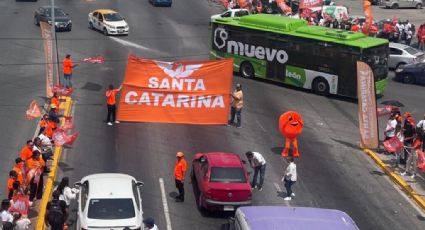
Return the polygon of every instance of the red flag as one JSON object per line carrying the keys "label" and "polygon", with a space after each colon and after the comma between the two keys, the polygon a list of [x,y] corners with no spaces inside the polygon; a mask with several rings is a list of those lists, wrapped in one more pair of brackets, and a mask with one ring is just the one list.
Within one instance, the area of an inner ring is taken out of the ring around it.
{"label": "red flag", "polygon": [[59,128],[54,131],[52,138],[54,142],[55,146],[70,145],[72,145],[78,137],[80,135],[77,133],[71,134],[67,134],[63,128]]}
{"label": "red flag", "polygon": [[16,212],[21,214],[22,215],[28,215],[29,206],[29,196],[27,195],[22,194],[18,194],[13,196],[10,208],[9,207],[9,212],[13,213]]}
{"label": "red flag", "polygon": [[66,144],[68,145],[72,145],[78,137],[80,135],[77,133],[75,133],[71,135],[65,135]]}
{"label": "red flag", "polygon": [[323,0],[301,0],[299,4],[299,8],[302,9],[300,8],[304,8],[321,7],[323,4]]}
{"label": "red flag", "polygon": [[63,86],[59,85],[57,85],[53,87],[53,91],[55,94],[56,92],[58,96],[69,96],[73,93],[74,89],[72,88],[67,88]]}
{"label": "red flag", "polygon": [[418,149],[417,151],[416,149],[416,153],[418,157],[418,162],[417,167],[423,171],[424,173],[425,171],[425,156],[424,152]]}
{"label": "red flag", "polygon": [[403,144],[397,136],[395,136],[385,141],[384,142],[384,147],[385,151],[391,153],[400,152],[402,150],[403,146]]}
{"label": "red flag", "polygon": [[65,116],[65,120],[64,124],[61,128],[65,130],[63,131],[74,129],[74,125],[72,119],[72,117],[70,116],[66,117],[68,116]]}
{"label": "red flag", "polygon": [[33,100],[30,104],[30,105],[27,111],[26,112],[26,117],[28,120],[32,120],[32,119],[41,117],[42,113],[41,112],[40,106],[38,104],[36,100]]}

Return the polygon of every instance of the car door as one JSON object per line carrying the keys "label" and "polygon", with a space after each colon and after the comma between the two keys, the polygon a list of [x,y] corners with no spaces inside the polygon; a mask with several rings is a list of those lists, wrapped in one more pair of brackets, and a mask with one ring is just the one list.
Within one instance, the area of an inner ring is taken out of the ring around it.
{"label": "car door", "polygon": [[104,18],[102,14],[103,13],[99,13],[97,19],[97,29],[102,30],[103,30],[103,24]]}
{"label": "car door", "polygon": [[206,157],[204,156],[202,156],[199,160],[199,173],[196,179],[197,179],[198,186],[200,190],[201,194],[202,193],[206,190],[208,179],[208,161]]}
{"label": "car door", "polygon": [[399,63],[401,62],[403,51],[399,49],[392,47],[390,47],[390,57],[388,61],[388,67],[391,68],[396,68],[398,64]]}
{"label": "car door", "polygon": [[89,186],[88,181],[83,182],[79,188],[79,191],[80,189],[78,200],[78,219],[79,223],[81,223],[81,219],[85,219],[86,217],[86,206],[88,198]]}
{"label": "car door", "polygon": [[416,80],[418,84],[425,85],[425,63],[422,63],[419,68],[420,68],[417,73],[415,77],[416,77]]}

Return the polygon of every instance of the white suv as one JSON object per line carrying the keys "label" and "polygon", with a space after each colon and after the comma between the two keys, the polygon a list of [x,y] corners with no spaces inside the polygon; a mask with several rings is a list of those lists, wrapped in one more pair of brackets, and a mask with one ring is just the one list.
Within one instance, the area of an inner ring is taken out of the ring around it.
{"label": "white suv", "polygon": [[124,174],[103,173],[105,174],[93,174],[85,177],[75,184],[80,191],[78,198],[77,229],[82,230],[94,229],[99,230],[121,230],[127,227],[131,229],[142,229],[143,214],[142,207],[142,201],[140,194],[139,187],[143,185],[143,182],[138,182],[134,177]]}
{"label": "white suv", "polygon": [[421,0],[385,0],[385,4],[386,8],[389,8],[396,9],[400,7],[413,8],[421,9],[423,5],[423,1]]}

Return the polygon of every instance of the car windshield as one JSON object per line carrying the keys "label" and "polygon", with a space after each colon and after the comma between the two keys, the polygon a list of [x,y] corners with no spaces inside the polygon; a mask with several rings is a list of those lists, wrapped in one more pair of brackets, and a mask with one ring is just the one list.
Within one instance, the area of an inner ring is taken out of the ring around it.
{"label": "car windshield", "polygon": [[104,219],[108,220],[115,219],[126,219],[135,217],[135,209],[133,204],[133,200],[130,198],[124,198],[120,199],[90,199],[88,210],[88,218],[93,219]]}
{"label": "car windshield", "polygon": [[106,13],[108,14],[103,14],[104,17],[106,21],[120,21],[124,19],[117,13]]}
{"label": "car windshield", "polygon": [[241,168],[230,168],[218,167],[213,167],[211,170],[210,182],[216,182],[235,183],[245,183],[246,181],[244,170]]}
{"label": "car windshield", "polygon": [[410,47],[409,47],[405,49],[405,51],[412,55],[414,55],[420,52],[420,51],[414,48]]}
{"label": "car windshield", "polygon": [[[55,12],[55,18],[57,17],[61,17],[66,16],[66,13],[61,9],[55,9],[54,14]],[[46,16],[50,17],[51,15],[51,10],[50,8],[46,8]]]}

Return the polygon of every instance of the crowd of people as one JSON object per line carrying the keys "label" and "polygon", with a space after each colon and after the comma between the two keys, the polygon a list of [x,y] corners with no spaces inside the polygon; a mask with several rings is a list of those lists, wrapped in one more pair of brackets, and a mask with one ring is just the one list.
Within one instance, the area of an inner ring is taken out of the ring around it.
{"label": "crowd of people", "polygon": [[[395,158],[394,161],[394,167],[398,167],[402,165],[406,166],[402,170],[401,176],[409,174],[412,179],[416,178],[418,168],[425,170],[424,166],[425,166],[424,158],[425,144],[423,140],[425,136],[425,114],[422,120],[417,123],[410,112],[405,112],[403,117],[398,109],[391,113],[386,126],[384,134],[385,135],[384,146],[387,154],[393,154]],[[420,160],[421,165],[417,165]],[[392,143],[399,143],[399,147],[398,145]]]}

